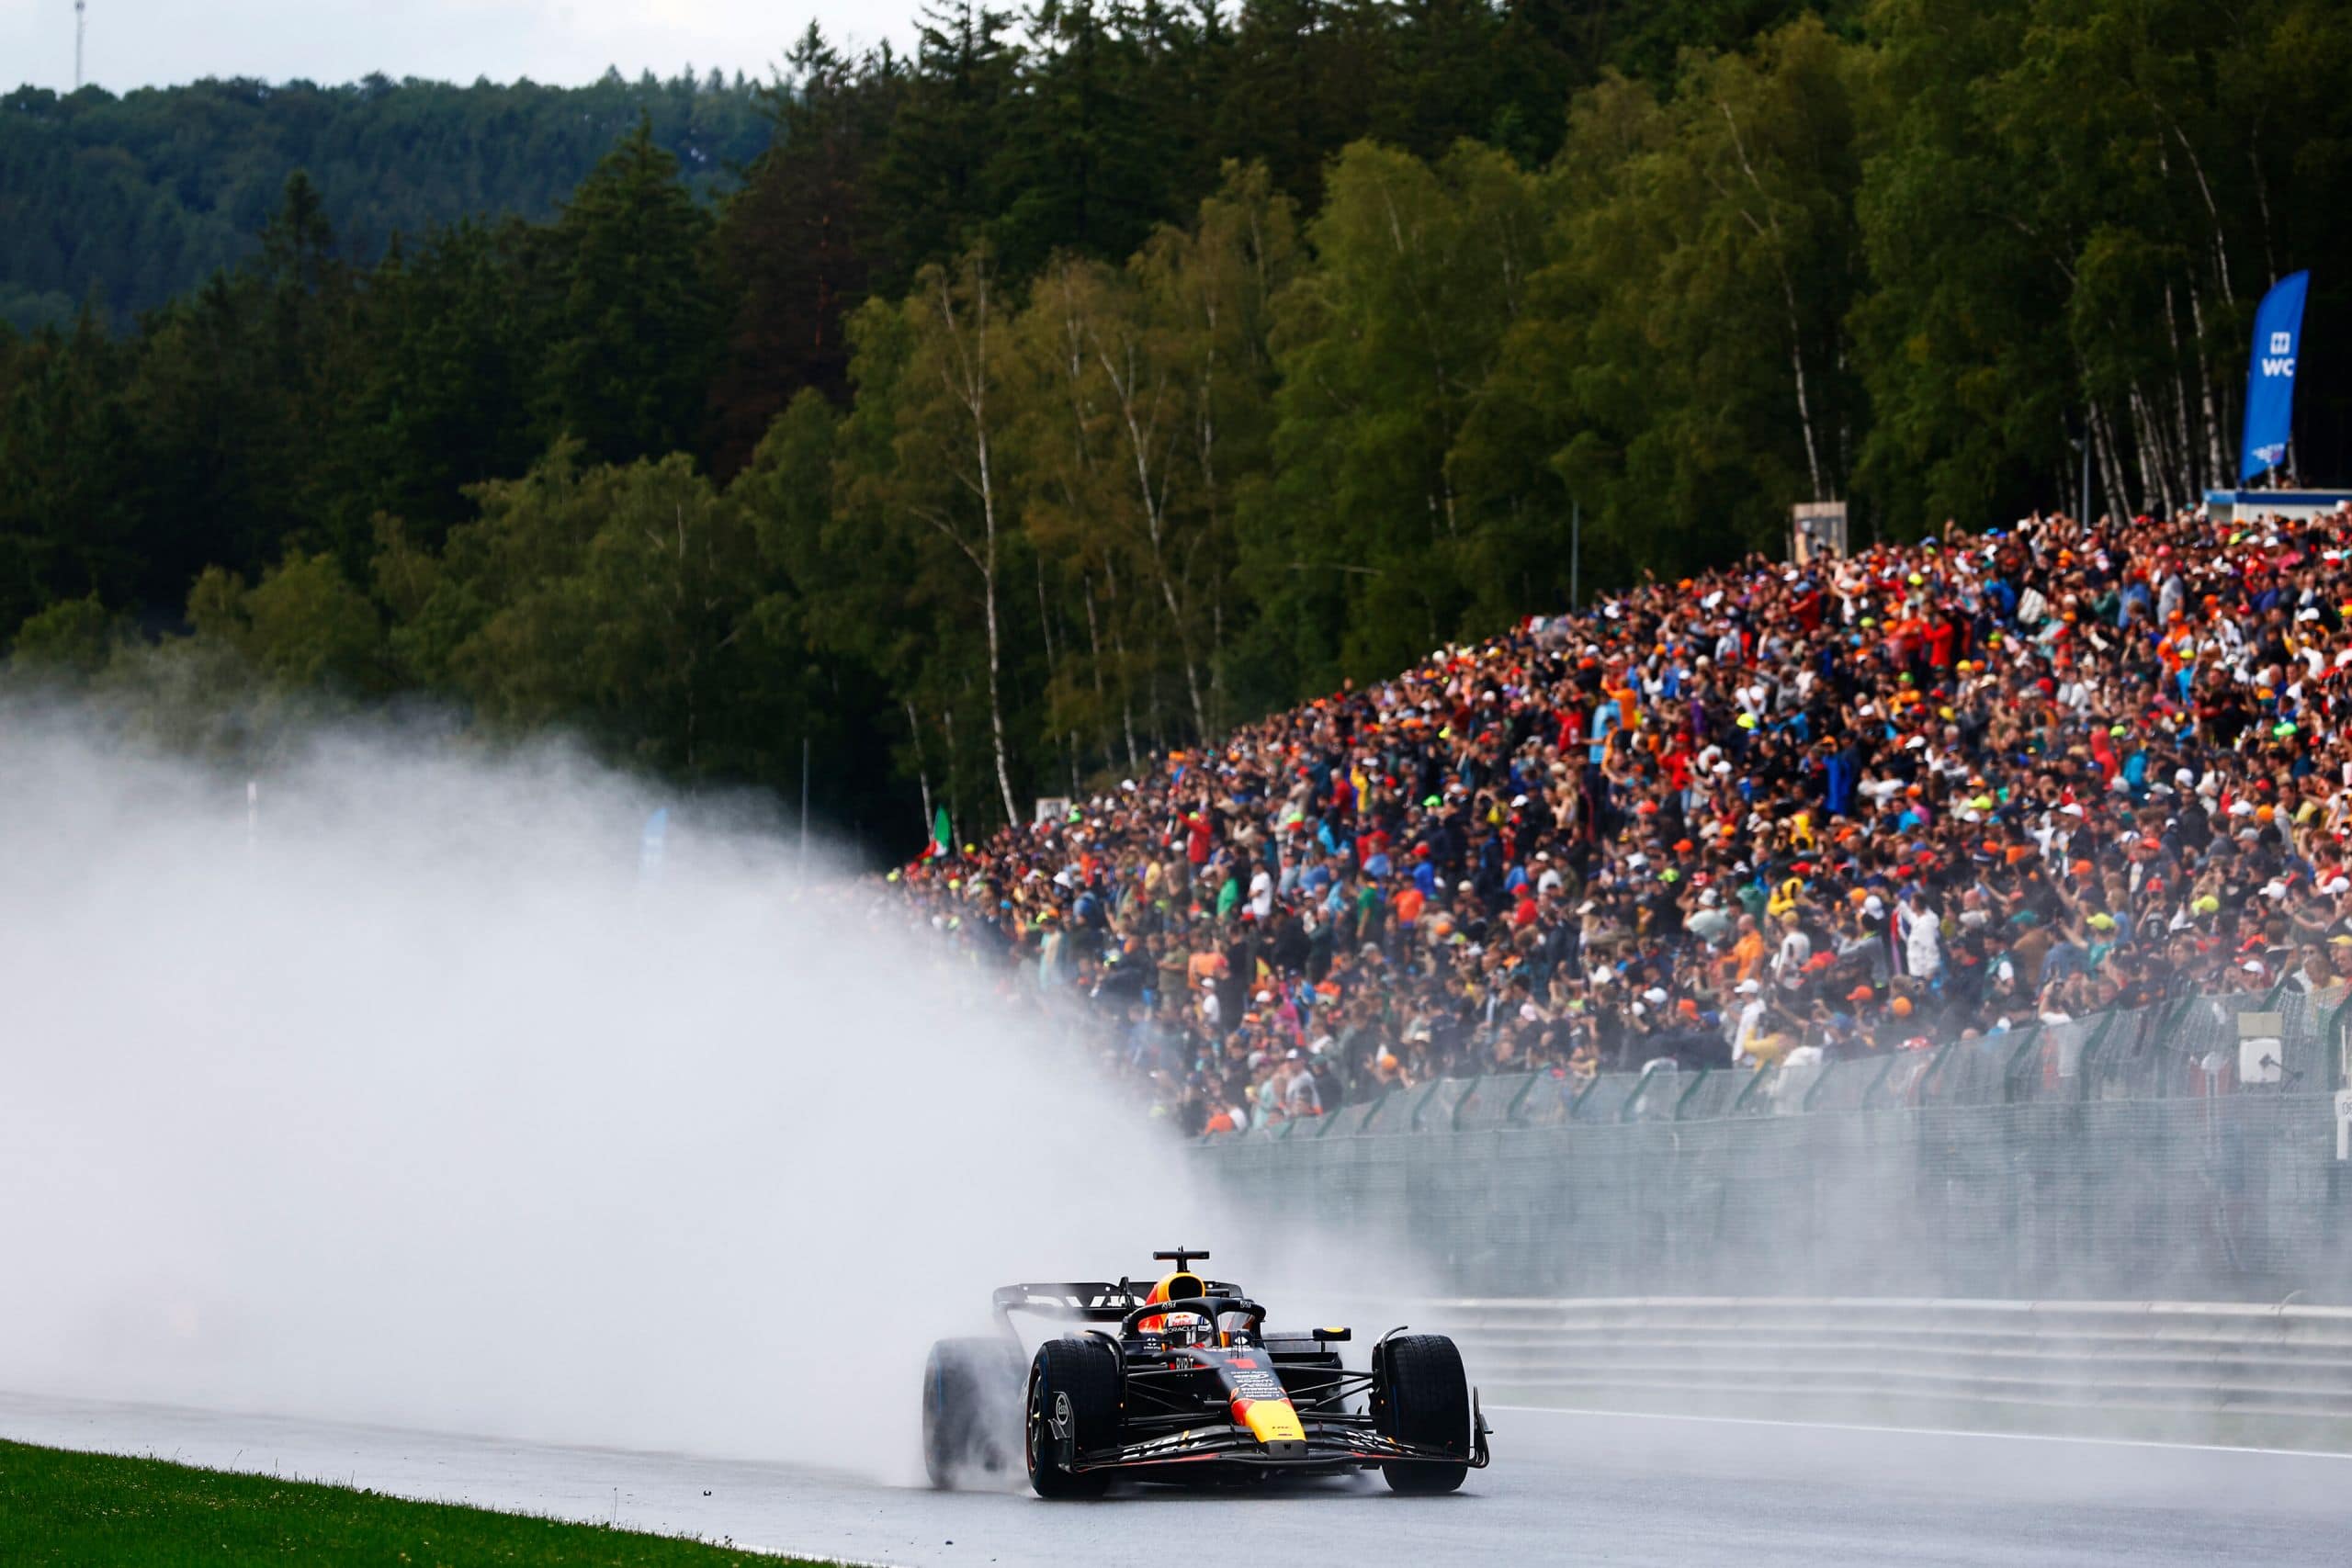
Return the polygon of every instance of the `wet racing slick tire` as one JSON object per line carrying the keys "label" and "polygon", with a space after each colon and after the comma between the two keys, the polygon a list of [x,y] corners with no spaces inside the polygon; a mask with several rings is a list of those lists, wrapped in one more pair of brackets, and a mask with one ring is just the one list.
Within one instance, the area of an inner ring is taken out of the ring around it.
{"label": "wet racing slick tire", "polygon": [[1466,1476],[1471,1448],[1471,1394],[1459,1352],[1450,1337],[1416,1334],[1388,1338],[1374,1348],[1372,1404],[1376,1430],[1399,1441],[1462,1454],[1464,1463],[1421,1461],[1383,1464],[1383,1475],[1394,1493],[1415,1495],[1448,1493],[1459,1488]]}
{"label": "wet racing slick tire", "polygon": [[922,1444],[926,1472],[933,1487],[951,1490],[960,1483],[1008,1477],[1018,1462],[1022,1401],[1026,1362],[1019,1345],[1009,1337],[943,1339],[933,1346],[925,1367],[922,1403]]}
{"label": "wet racing slick tire", "polygon": [[1078,1451],[1114,1441],[1119,1424],[1120,1366],[1117,1348],[1099,1337],[1070,1337],[1046,1341],[1039,1348],[1029,1371],[1023,1431],[1025,1465],[1032,1486],[1041,1497],[1059,1499],[1100,1496],[1108,1486],[1108,1472],[1073,1473],[1062,1468],[1051,1424],[1057,1413],[1069,1420]]}

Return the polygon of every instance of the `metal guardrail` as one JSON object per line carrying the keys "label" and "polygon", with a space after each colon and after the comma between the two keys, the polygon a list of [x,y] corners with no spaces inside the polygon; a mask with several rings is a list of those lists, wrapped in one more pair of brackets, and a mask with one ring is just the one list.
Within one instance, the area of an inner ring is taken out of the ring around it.
{"label": "metal guardrail", "polygon": [[1476,1376],[1489,1391],[1571,1407],[1697,1409],[1741,1402],[1820,1414],[1826,1404],[1849,1405],[1849,1415],[1883,1418],[1909,1407],[2038,1408],[2129,1416],[2278,1418],[2301,1423],[2343,1421],[2352,1439],[2352,1308],[2189,1303],[2035,1302],[1860,1298],[1618,1297],[1566,1300],[1461,1298],[1428,1303],[1426,1320],[1457,1337]]}

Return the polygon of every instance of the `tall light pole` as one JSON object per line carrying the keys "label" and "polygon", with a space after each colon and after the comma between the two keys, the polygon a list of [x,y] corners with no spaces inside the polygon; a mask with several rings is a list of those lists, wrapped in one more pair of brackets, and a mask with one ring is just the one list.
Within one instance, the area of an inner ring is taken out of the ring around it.
{"label": "tall light pole", "polygon": [[1572,500],[1572,513],[1570,608],[1572,612],[1580,612],[1580,549],[1581,529],[1580,500]]}
{"label": "tall light pole", "polygon": [[86,0],[74,0],[76,17],[75,33],[74,89],[77,93],[84,84],[84,53]]}

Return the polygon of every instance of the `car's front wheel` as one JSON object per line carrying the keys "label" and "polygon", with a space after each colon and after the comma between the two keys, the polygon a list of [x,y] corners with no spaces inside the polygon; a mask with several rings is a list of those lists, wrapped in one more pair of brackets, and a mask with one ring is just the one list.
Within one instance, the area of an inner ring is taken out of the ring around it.
{"label": "car's front wheel", "polygon": [[1443,1336],[1416,1335],[1388,1338],[1374,1348],[1372,1408],[1376,1430],[1401,1442],[1462,1456],[1463,1463],[1410,1460],[1382,1465],[1384,1477],[1395,1493],[1421,1495],[1449,1493],[1460,1488],[1466,1476],[1473,1440],[1471,1398],[1465,1371],[1454,1342]]}
{"label": "car's front wheel", "polygon": [[1100,1496],[1109,1484],[1107,1472],[1073,1472],[1063,1466],[1064,1450],[1074,1453],[1114,1441],[1118,1428],[1120,1368],[1115,1348],[1101,1339],[1072,1337],[1046,1341],[1037,1350],[1029,1372],[1024,1426],[1024,1459],[1033,1489],[1042,1497],[1059,1499]]}

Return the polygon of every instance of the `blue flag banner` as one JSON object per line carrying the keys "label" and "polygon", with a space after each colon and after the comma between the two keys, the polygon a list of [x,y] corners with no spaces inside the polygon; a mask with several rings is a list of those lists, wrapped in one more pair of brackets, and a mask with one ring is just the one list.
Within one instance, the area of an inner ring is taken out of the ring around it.
{"label": "blue flag banner", "polygon": [[2244,428],[2240,483],[2245,485],[2282,462],[2290,437],[2293,384],[2310,274],[2301,270],[2278,281],[2262,299],[2256,315]]}
{"label": "blue flag banner", "polygon": [[666,838],[670,821],[670,813],[665,806],[650,814],[644,824],[640,845],[640,875],[644,878],[653,877],[661,872],[666,848]]}

